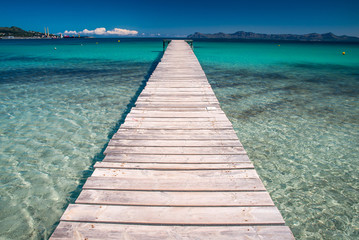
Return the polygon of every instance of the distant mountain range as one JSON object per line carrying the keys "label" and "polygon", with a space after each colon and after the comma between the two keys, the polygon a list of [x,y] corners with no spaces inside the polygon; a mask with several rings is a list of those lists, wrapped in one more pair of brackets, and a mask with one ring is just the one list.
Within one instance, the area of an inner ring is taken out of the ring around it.
{"label": "distant mountain range", "polygon": [[187,38],[194,39],[232,39],[255,40],[263,40],[286,41],[309,41],[313,42],[317,41],[321,41],[338,42],[336,41],[345,42],[359,42],[359,38],[350,36],[342,35],[344,36],[338,36],[332,33],[327,33],[323,34],[313,33],[301,35],[293,34],[265,34],[249,32],[239,31],[231,34],[222,33],[222,32],[211,34],[205,34],[197,32],[193,34],[187,36]]}

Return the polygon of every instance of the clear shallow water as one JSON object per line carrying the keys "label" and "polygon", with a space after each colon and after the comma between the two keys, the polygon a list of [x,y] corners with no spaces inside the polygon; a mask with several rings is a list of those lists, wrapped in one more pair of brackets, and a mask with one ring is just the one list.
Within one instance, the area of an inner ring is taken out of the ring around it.
{"label": "clear shallow water", "polygon": [[0,48],[0,196],[0,239],[45,239],[49,237],[67,204],[76,198],[81,185],[91,172],[91,166],[94,162],[103,158],[102,152],[112,133],[114,132],[132,100],[162,49],[161,41],[138,41],[122,40],[119,44],[116,39],[109,40],[103,39],[67,40],[62,41],[52,40],[0,41]]}
{"label": "clear shallow water", "polygon": [[[359,108],[358,100],[359,82],[359,45],[280,43],[280,47],[273,43],[195,42],[195,51],[221,103],[223,109],[231,120],[249,155],[272,197],[297,239],[355,239],[359,236],[358,221]],[[72,39],[68,40],[0,41],[0,236],[5,239],[40,239],[49,237],[67,204],[75,199],[94,162],[103,158],[102,150],[124,115],[162,48],[162,41],[121,40],[119,44],[116,39]]]}
{"label": "clear shallow water", "polygon": [[[297,239],[359,239],[358,203],[359,195],[359,45],[341,44],[281,43],[247,43],[195,42],[195,51],[220,102],[223,109],[232,122],[239,137],[273,199]],[[341,55],[344,50],[346,55]]]}

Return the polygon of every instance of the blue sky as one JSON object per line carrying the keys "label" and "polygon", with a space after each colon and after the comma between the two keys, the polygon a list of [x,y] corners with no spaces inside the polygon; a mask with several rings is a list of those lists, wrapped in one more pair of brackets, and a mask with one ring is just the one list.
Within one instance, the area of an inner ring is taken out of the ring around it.
{"label": "blue sky", "polygon": [[[139,36],[143,34],[182,36],[198,31],[205,33],[223,32],[230,33],[241,30],[262,33],[296,33],[300,34],[313,32],[324,33],[330,31],[339,35],[345,34],[359,37],[359,0],[343,0],[339,1],[325,0],[279,0],[275,1],[263,0],[230,1],[226,0],[208,1],[177,1],[173,0],[159,1],[129,0],[125,1],[119,0],[115,1],[109,0],[59,0],[55,1],[49,0],[13,0],[1,2],[0,26],[17,26],[27,30],[43,31],[44,26],[48,26],[53,34],[66,31],[74,31],[84,33],[84,28],[89,33],[98,28],[97,34],[109,36],[116,34],[133,34],[137,32]],[[122,31],[123,29],[132,31]]]}

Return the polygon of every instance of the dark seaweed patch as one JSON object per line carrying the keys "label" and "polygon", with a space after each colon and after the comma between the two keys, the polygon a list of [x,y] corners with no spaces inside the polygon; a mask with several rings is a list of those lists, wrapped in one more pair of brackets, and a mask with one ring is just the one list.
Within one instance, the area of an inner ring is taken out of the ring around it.
{"label": "dark seaweed patch", "polygon": [[358,72],[358,67],[349,66],[338,64],[328,64],[310,63],[284,63],[286,62],[280,64],[285,65],[290,67],[313,70],[328,70],[332,71],[345,70],[353,72]]}
{"label": "dark seaweed patch", "polygon": [[[294,100],[289,99],[285,99],[283,100],[277,101],[263,105],[255,105],[249,109],[244,110],[235,115],[231,116],[239,119],[246,119],[254,117],[256,117],[259,115],[269,111],[271,112],[280,109],[282,106],[290,104],[294,102]],[[230,116],[232,115],[230,114],[229,114]]]}
{"label": "dark seaweed patch", "polygon": [[[143,77],[143,69],[151,65],[147,63],[115,63],[103,65],[99,64],[93,64],[90,66],[83,64],[77,67],[61,68],[29,68],[0,71],[0,84],[9,83],[29,83],[44,82],[44,84],[68,81],[75,82],[79,79],[88,79],[88,80],[100,78],[116,79],[118,81],[129,81]],[[92,83],[96,84],[96,80]]]}

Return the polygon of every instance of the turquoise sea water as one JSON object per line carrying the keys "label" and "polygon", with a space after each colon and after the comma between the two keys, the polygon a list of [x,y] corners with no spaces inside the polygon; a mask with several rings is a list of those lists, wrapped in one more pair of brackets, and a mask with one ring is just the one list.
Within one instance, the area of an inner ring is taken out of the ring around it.
{"label": "turquoise sea water", "polygon": [[[195,52],[214,89],[223,109],[231,120],[239,137],[272,197],[297,239],[356,239],[359,235],[358,205],[359,193],[359,44],[290,43],[236,42],[201,42],[195,41]],[[73,202],[86,178],[91,174],[91,167],[94,162],[103,158],[102,152],[111,135],[116,130],[161,54],[162,40],[146,40],[122,39],[120,44],[116,39],[69,39],[65,40],[0,40],[0,239],[41,239],[49,237],[67,204]]]}
{"label": "turquoise sea water", "polygon": [[103,158],[102,152],[111,135],[117,128],[132,99],[140,88],[162,48],[162,41],[122,41],[118,44],[117,39],[100,39],[74,40],[40,40],[0,41],[0,195],[0,238],[9,239],[45,239],[49,237],[67,204],[74,201],[84,180],[91,174],[91,164]]}
{"label": "turquoise sea water", "polygon": [[263,43],[216,43],[201,42],[195,44],[195,51],[220,102],[223,109],[232,122],[239,137],[271,196],[297,239],[359,239],[358,201],[359,197],[359,45],[347,44],[303,43]]}

